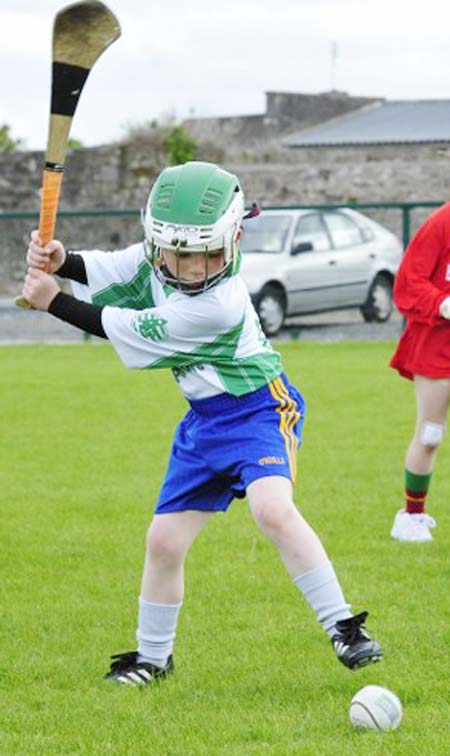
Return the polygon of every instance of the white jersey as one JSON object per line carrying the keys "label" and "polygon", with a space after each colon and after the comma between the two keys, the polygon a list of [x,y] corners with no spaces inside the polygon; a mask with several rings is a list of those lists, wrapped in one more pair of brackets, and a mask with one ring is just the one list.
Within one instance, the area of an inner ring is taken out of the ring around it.
{"label": "white jersey", "polygon": [[277,377],[282,371],[280,356],[272,348],[264,334],[244,283],[239,275],[224,278],[220,283],[205,291],[191,296],[160,283],[144,253],[144,245],[140,243],[118,252],[86,251],[79,252],[85,263],[88,285],[72,282],[73,293],[78,299],[103,306],[102,323],[103,329],[127,368],[171,368],[186,399],[201,399],[225,392],[238,396],[257,390]]}

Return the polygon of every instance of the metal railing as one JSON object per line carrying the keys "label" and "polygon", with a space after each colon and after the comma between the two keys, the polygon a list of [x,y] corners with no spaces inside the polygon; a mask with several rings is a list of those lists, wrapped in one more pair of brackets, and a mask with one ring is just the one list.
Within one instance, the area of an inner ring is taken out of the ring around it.
{"label": "metal railing", "polygon": [[[58,214],[58,221],[61,225],[58,233],[63,233],[58,238],[67,239],[76,235],[83,243],[100,242],[99,236],[107,239],[107,246],[98,246],[103,249],[113,249],[122,248],[136,242],[136,233],[142,233],[140,226],[140,210],[133,208],[78,208],[76,209],[61,209]],[[364,212],[392,230],[403,242],[405,248],[408,244],[413,231],[423,222],[425,213],[443,204],[437,201],[393,202],[363,202],[349,201],[340,203],[273,205],[264,205],[263,209],[271,209],[284,210],[288,209],[331,210],[346,207]],[[0,210],[0,226],[3,236],[4,271],[7,295],[4,300],[19,292],[23,273],[24,262],[19,252],[19,246],[23,256],[27,241],[26,230],[19,221],[27,220],[36,222],[39,216],[39,209],[34,210]],[[14,228],[5,233],[6,228],[2,221],[10,221]],[[290,338],[298,338],[298,334],[292,329]],[[98,224],[99,219],[105,220],[110,219],[108,223]],[[45,325],[36,322],[36,331]],[[21,320],[19,331],[20,335],[25,321]],[[90,340],[91,336],[84,334],[84,340]],[[10,339],[17,338],[14,332]]]}
{"label": "metal railing", "polygon": [[[385,202],[363,202],[351,201],[351,202],[311,204],[279,205],[264,205],[262,209],[311,209],[330,210],[345,207],[363,211],[370,210],[398,210],[401,214],[401,235],[404,246],[408,245],[411,235],[411,216],[415,209],[432,209],[444,204],[444,201]],[[76,209],[60,210],[58,214],[59,218],[66,218],[113,217],[118,218],[140,217],[140,209],[126,208],[113,209],[107,208],[95,208],[93,209]],[[39,214],[38,210],[34,211],[0,211],[0,220],[36,219]]]}
{"label": "metal railing", "polygon": [[371,210],[399,210],[401,213],[401,234],[404,247],[406,247],[411,237],[411,214],[416,209],[436,208],[444,204],[444,201],[391,202],[359,202],[355,201],[353,202],[330,204],[308,204],[276,206],[265,206],[264,209],[310,209],[325,210],[338,209],[343,207],[347,207],[360,211]]}

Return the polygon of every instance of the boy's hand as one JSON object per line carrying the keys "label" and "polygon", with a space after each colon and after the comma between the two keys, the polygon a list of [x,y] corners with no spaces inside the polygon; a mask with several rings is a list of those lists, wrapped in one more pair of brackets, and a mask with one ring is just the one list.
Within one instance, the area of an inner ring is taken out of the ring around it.
{"label": "boy's hand", "polygon": [[22,293],[24,297],[35,310],[47,311],[50,304],[56,295],[60,292],[60,288],[52,276],[42,271],[35,268],[29,268],[26,276]]}
{"label": "boy's hand", "polygon": [[37,229],[31,233],[31,240],[27,252],[26,260],[29,267],[41,270],[51,274],[60,269],[66,258],[66,252],[61,242],[57,240],[51,240],[44,248]]}

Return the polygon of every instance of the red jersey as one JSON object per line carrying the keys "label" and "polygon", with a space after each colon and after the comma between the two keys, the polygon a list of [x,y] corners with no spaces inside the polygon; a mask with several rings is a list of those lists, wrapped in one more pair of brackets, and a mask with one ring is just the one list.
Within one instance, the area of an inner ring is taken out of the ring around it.
{"label": "red jersey", "polygon": [[397,349],[390,362],[391,366],[396,369],[405,377],[412,379],[415,374],[433,378],[450,378],[450,321],[440,316],[439,309],[441,302],[450,295],[450,201],[436,210],[419,229],[408,246],[397,273],[394,286],[394,300],[398,309],[407,319],[407,325],[399,341]]}

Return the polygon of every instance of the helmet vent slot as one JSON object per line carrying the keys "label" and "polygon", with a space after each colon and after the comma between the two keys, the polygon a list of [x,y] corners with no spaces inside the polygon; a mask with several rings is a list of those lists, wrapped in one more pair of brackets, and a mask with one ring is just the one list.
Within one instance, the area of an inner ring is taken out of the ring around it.
{"label": "helmet vent slot", "polygon": [[170,209],[171,202],[174,192],[175,188],[175,184],[166,184],[161,186],[155,199],[155,207],[162,209]]}
{"label": "helmet vent slot", "polygon": [[209,215],[214,214],[223,197],[223,192],[221,191],[210,188],[207,188],[204,193],[199,207],[199,213],[205,215]]}

